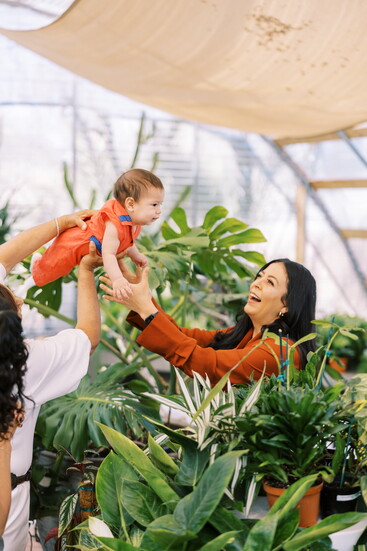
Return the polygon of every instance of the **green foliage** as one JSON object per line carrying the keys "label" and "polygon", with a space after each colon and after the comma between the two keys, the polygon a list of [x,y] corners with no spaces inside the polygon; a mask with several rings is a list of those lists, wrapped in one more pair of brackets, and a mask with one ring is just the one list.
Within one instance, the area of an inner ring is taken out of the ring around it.
{"label": "green foliage", "polygon": [[[316,475],[303,478],[286,490],[266,516],[259,521],[253,522],[238,519],[228,507],[223,507],[225,490],[233,475],[237,462],[243,451],[227,452],[209,465],[191,488],[179,484],[178,477],[162,467],[160,473],[143,451],[127,442],[125,437],[105,426],[101,426],[114,449],[105,460],[98,473],[96,483],[97,493],[103,521],[85,523],[78,527],[80,548],[84,550],[96,550],[96,542],[103,543],[103,549],[161,551],[220,551],[224,549],[250,551],[302,550],[317,542],[320,549],[329,549],[327,535],[347,527],[367,517],[361,513],[349,513],[330,517],[313,527],[303,530],[298,529],[298,510],[294,510],[299,500],[315,480]],[[182,469],[182,462],[176,459],[178,470]],[[112,531],[117,537],[105,537]]]}
{"label": "green foliage", "polygon": [[329,362],[333,360],[337,362],[341,367],[345,367],[341,360],[342,359],[347,362],[348,368],[353,371],[367,372],[367,321],[363,318],[337,314],[334,314],[321,321],[327,322],[318,326],[318,341],[320,345],[325,345],[329,338],[329,328],[332,327],[339,331],[333,341],[330,351]]}
{"label": "green foliage", "polygon": [[[84,377],[77,390],[46,403],[42,408],[37,424],[36,430],[42,437],[45,448],[68,449],[76,460],[82,459],[85,449],[92,443],[97,447],[106,445],[106,441],[95,423],[96,421],[105,423],[116,428],[124,433],[129,432],[138,438],[142,436],[144,428],[152,427],[146,420],[146,416],[159,420],[159,412],[155,402],[143,397],[139,400],[131,391],[129,382],[123,382],[133,369],[132,366],[126,366],[120,363],[112,366],[103,371],[99,372],[93,382],[89,375]],[[148,390],[149,386],[142,384],[141,390]]]}
{"label": "green foliage", "polygon": [[335,433],[340,430],[338,420],[335,414],[337,403],[328,399],[327,395],[322,391],[306,389],[299,387],[287,388],[274,386],[268,393],[264,391],[253,410],[246,412],[235,421],[239,428],[246,436],[246,447],[251,451],[248,463],[249,471],[257,473],[260,478],[266,477],[280,482],[286,486],[307,474],[323,472],[324,477],[327,478],[326,468],[323,464],[323,460],[326,450],[327,444]]}
{"label": "green foliage", "polygon": [[11,217],[9,213],[10,202],[6,201],[3,206],[0,207],[0,245],[6,242],[11,230],[12,225],[17,221],[17,217]]}

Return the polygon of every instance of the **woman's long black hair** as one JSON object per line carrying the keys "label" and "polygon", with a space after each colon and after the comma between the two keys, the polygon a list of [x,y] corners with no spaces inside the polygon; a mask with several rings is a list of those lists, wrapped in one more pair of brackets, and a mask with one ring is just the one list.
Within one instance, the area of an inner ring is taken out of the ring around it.
{"label": "woman's long black hair", "polygon": [[14,413],[22,411],[20,405],[23,405],[25,396],[23,393],[24,385],[23,381],[26,370],[26,363],[28,356],[28,350],[24,342],[22,332],[22,324],[17,312],[17,306],[12,295],[5,286],[0,284],[0,438],[6,437],[7,432],[10,424],[14,418]]}
{"label": "woman's long black hair", "polygon": [[[276,319],[272,324],[262,327],[262,334],[266,328],[277,334],[280,328],[284,336],[288,335],[290,339],[294,342],[315,330],[311,322],[315,317],[316,293],[316,283],[314,278],[307,268],[300,264],[286,258],[284,259],[276,259],[266,264],[260,269],[258,273],[262,272],[270,265],[274,263],[282,263],[286,270],[288,279],[287,294],[283,297],[284,303],[287,307],[288,311],[281,317]],[[228,332],[218,332],[210,345],[213,349],[233,349],[238,345],[249,330],[254,328],[250,318],[246,313],[242,313],[232,331]],[[300,353],[302,365],[305,366],[307,353],[315,350],[316,346],[314,339],[301,344],[298,348]]]}

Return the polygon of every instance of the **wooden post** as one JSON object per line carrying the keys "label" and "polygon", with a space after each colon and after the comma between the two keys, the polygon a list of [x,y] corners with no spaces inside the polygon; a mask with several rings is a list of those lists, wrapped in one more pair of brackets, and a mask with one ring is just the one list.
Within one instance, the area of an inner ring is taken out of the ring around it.
{"label": "wooden post", "polygon": [[305,244],[306,222],[305,217],[306,211],[307,195],[307,191],[305,186],[299,183],[297,186],[295,203],[296,209],[297,232],[296,235],[296,261],[302,264],[304,263],[305,251]]}

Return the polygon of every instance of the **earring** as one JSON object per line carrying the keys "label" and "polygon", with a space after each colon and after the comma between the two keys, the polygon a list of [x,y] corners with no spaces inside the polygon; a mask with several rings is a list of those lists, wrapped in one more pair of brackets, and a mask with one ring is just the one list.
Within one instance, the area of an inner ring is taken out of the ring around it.
{"label": "earring", "polygon": [[284,315],[284,313],[283,312],[279,312],[279,317],[283,317]]}

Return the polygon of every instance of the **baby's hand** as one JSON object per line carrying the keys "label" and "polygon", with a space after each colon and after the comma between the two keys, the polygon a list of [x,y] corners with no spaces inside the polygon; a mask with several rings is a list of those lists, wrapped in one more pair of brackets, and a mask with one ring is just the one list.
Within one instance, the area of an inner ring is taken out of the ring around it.
{"label": "baby's hand", "polygon": [[137,267],[141,267],[141,268],[148,265],[148,258],[143,254],[139,252],[138,253],[134,255],[131,259]]}
{"label": "baby's hand", "polygon": [[113,285],[113,293],[114,297],[121,299],[127,300],[132,293],[132,291],[129,282],[123,277],[121,277],[114,281],[112,287]]}

